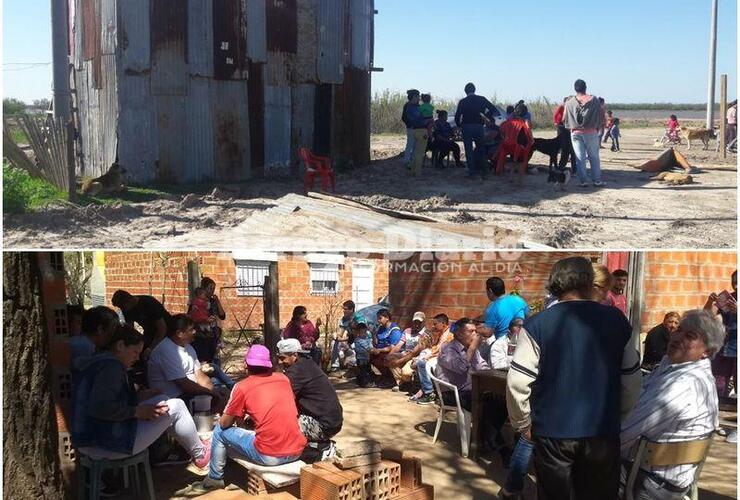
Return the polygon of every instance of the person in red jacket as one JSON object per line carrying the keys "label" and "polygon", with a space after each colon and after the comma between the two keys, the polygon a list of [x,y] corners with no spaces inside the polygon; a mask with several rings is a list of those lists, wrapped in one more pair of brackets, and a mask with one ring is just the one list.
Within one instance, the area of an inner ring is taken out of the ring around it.
{"label": "person in red jacket", "polygon": [[321,364],[322,353],[321,349],[317,346],[320,334],[318,329],[322,324],[321,319],[318,318],[315,325],[308,319],[307,310],[305,306],[296,306],[293,311],[292,318],[283,331],[283,339],[294,338],[299,340],[303,349],[309,351],[311,357],[317,364]]}
{"label": "person in red jacket", "polygon": [[569,160],[571,163],[571,173],[575,173],[576,163],[576,159],[572,147],[570,132],[563,124],[565,109],[565,103],[569,97],[565,97],[562,102],[555,110],[553,114],[553,123],[557,130],[557,137],[559,138],[561,145],[561,156],[558,167],[560,171],[563,171]]}

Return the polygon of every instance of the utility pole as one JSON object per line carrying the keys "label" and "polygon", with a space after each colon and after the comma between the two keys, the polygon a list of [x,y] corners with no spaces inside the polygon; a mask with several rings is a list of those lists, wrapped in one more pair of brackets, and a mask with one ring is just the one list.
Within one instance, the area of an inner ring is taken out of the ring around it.
{"label": "utility pole", "polygon": [[70,96],[69,71],[69,59],[68,55],[69,41],[68,18],[68,0],[51,0],[52,53],[53,57],[53,102],[54,118],[61,118],[61,123],[66,124],[70,119]]}
{"label": "utility pole", "polygon": [[707,116],[706,129],[713,130],[714,114],[715,82],[716,62],[717,27],[718,0],[712,0],[712,13],[710,39],[709,68],[708,99],[707,100]]}

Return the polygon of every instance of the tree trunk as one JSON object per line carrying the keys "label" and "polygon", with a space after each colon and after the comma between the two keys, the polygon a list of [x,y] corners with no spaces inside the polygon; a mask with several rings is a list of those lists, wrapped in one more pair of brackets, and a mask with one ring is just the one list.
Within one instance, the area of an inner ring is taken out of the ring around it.
{"label": "tree trunk", "polygon": [[3,344],[4,378],[3,405],[4,464],[3,477],[5,498],[20,499],[67,499],[62,479],[58,449],[58,433],[51,389],[52,385],[51,369],[48,357],[48,340],[41,299],[41,276],[36,253],[3,253],[3,320],[4,340]]}

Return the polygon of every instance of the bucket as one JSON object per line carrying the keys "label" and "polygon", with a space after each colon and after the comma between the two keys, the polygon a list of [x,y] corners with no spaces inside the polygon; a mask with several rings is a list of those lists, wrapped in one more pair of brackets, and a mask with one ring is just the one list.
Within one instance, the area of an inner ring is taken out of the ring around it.
{"label": "bucket", "polygon": [[193,419],[196,426],[197,431],[199,434],[206,433],[213,431],[214,425],[214,416],[207,413],[197,413],[193,415]]}
{"label": "bucket", "polygon": [[204,395],[195,396],[190,400],[189,407],[191,414],[202,413],[210,412],[212,396]]}

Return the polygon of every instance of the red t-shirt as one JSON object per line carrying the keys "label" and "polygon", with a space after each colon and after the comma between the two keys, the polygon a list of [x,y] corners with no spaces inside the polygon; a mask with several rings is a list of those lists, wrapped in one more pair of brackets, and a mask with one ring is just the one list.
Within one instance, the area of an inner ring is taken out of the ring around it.
{"label": "red t-shirt", "polygon": [[565,106],[561,103],[556,109],[553,116],[553,121],[556,126],[562,124],[563,122]]}
{"label": "red t-shirt", "polygon": [[235,385],[224,413],[239,418],[249,415],[255,424],[255,447],[261,454],[274,457],[282,457],[300,455],[308,442],[300,430],[298,422],[298,413],[292,388],[289,379],[282,373],[273,373],[269,375],[252,375]]}
{"label": "red t-shirt", "polygon": [[607,304],[617,308],[627,317],[627,299],[625,295],[621,294],[617,295],[610,290],[607,293]]}

